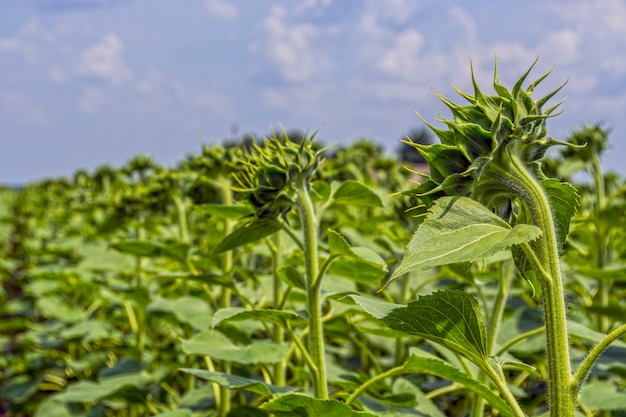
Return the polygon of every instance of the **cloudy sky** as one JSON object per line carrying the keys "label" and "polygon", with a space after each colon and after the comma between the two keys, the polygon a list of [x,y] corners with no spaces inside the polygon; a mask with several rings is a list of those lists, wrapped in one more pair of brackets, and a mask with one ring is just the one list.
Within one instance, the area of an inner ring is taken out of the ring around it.
{"label": "cloudy sky", "polygon": [[319,137],[326,143],[348,143],[360,137],[372,137],[392,152],[401,136],[421,124],[416,109],[429,121],[447,112],[433,94],[433,89],[457,100],[451,83],[470,92],[470,58],[480,83],[489,92],[495,52],[499,58],[502,84],[510,85],[538,57],[534,77],[557,65],[538,95],[570,79],[557,99],[567,96],[562,115],[548,122],[551,135],[560,139],[585,122],[602,122],[612,129],[612,147],[604,159],[607,167],[626,175],[626,0],[530,0],[526,2],[426,0],[4,0],[0,1],[0,183],[20,183],[50,176],[69,175],[79,168],[91,169],[104,162],[119,166],[136,154],[147,154],[170,166],[190,152],[199,152],[202,143],[213,143],[230,136],[233,125],[241,133],[265,134],[281,122],[287,129],[320,130]]}

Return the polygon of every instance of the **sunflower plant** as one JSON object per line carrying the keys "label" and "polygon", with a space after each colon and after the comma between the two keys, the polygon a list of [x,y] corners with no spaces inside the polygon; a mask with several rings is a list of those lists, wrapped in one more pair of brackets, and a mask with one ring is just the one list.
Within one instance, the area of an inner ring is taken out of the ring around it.
{"label": "sunflower plant", "polygon": [[[548,76],[550,71],[524,87],[527,78],[536,62],[520,77],[511,90],[499,83],[497,60],[493,84],[495,95],[487,95],[479,88],[472,69],[473,95],[454,88],[467,103],[458,104],[441,95],[437,95],[452,113],[452,118],[441,118],[444,129],[425,122],[439,138],[440,143],[428,145],[405,141],[422,155],[428,164],[430,174],[419,174],[423,180],[417,187],[404,193],[418,198],[425,219],[409,243],[401,263],[391,277],[392,281],[408,273],[453,263],[479,261],[509,249],[520,275],[540,290],[545,326],[550,416],[574,416],[581,387],[594,362],[610,343],[626,333],[626,326],[619,327],[600,342],[573,373],[570,356],[564,288],[559,257],[569,230],[571,219],[579,206],[577,190],[570,184],[544,175],[540,161],[552,145],[567,145],[547,135],[546,121],[555,115],[563,100],[546,107],[547,102],[561,90],[565,83],[541,98],[533,99],[534,88]],[[476,298],[464,292],[446,289],[417,299],[406,306],[391,305],[368,310],[391,328],[438,343],[473,363],[480,369],[478,380],[467,381],[449,373],[447,377],[466,385],[478,395],[471,415],[482,416],[483,399],[487,398],[503,415],[524,416],[524,411],[507,384],[504,370],[531,368],[522,363],[512,363],[494,353],[494,336],[482,318]],[[489,380],[495,385],[506,405],[486,397],[484,384]],[[355,298],[367,311],[369,306],[361,299]]]}

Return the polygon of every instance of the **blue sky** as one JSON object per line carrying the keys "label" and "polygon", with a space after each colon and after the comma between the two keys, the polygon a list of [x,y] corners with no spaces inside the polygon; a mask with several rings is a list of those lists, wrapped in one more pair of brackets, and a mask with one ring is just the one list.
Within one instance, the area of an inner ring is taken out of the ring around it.
{"label": "blue sky", "polygon": [[199,152],[202,143],[214,143],[230,136],[233,124],[242,133],[266,134],[281,122],[287,129],[321,129],[318,137],[326,143],[349,143],[360,137],[372,137],[392,152],[401,136],[421,124],[415,110],[431,121],[446,110],[433,95],[433,89],[457,100],[451,83],[470,92],[470,58],[480,83],[489,91],[496,51],[499,57],[501,81],[508,86],[539,56],[534,77],[557,65],[538,95],[570,78],[557,100],[567,96],[562,115],[548,122],[550,134],[559,140],[583,123],[602,122],[611,129],[611,148],[603,158],[607,167],[626,175],[626,0],[531,0],[526,2],[417,0],[4,0],[0,2],[0,183],[20,183],[51,176],[70,175],[79,168],[91,169],[104,162],[119,166],[136,154],[147,154],[164,164],[173,165],[189,152]]}

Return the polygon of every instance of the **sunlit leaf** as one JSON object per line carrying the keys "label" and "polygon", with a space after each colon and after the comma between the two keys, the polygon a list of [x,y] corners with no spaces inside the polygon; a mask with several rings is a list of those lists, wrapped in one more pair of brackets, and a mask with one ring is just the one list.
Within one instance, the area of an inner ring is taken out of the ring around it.
{"label": "sunlit leaf", "polygon": [[486,258],[513,245],[532,241],[540,235],[540,229],[534,226],[523,224],[517,225],[513,228],[481,204],[471,199],[463,197],[443,197],[436,201],[428,217],[420,226],[410,242],[402,262],[391,278],[391,281],[406,273],[452,263],[474,261]]}
{"label": "sunlit leaf", "polygon": [[349,180],[342,182],[332,195],[333,204],[338,205],[360,206],[381,207],[383,206],[382,200],[380,196],[364,184],[353,180]]}

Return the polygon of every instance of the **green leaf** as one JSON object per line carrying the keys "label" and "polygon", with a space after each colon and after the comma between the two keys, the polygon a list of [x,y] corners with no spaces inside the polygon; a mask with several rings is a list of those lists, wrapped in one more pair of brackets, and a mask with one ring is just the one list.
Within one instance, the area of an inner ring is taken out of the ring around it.
{"label": "green leaf", "polygon": [[[479,366],[484,366],[488,358],[485,327],[477,300],[473,296],[457,290],[442,290],[432,294],[420,297],[406,306],[392,309],[382,317],[383,322],[392,329],[402,331],[408,334],[421,337],[442,345],[466,357]],[[391,306],[378,304],[372,314],[379,315]]]}
{"label": "green leaf", "polygon": [[261,408],[271,412],[277,417],[372,417],[376,417],[374,414],[352,410],[348,405],[336,400],[322,400],[301,394],[291,393],[279,397],[262,405]]}
{"label": "green leaf", "polygon": [[424,357],[413,354],[402,368],[407,373],[424,373],[434,375],[439,377],[462,385],[484,398],[491,406],[499,411],[502,416],[509,417],[514,417],[513,412],[506,402],[492,391],[489,387],[456,368],[437,358]]}
{"label": "green leaf", "polygon": [[285,386],[279,386],[268,384],[262,381],[243,377],[236,375],[197,369],[182,368],[181,371],[195,376],[202,379],[216,383],[225,388],[233,390],[240,390],[253,392],[261,395],[271,397],[277,394],[283,394],[297,390],[300,388]]}
{"label": "green leaf", "polygon": [[622,389],[618,389],[614,383],[610,381],[592,381],[582,388],[582,401],[588,408],[594,411],[601,410],[626,410],[626,392]]}
{"label": "green leaf", "polygon": [[158,414],[153,417],[193,417],[193,413],[191,410],[187,409],[180,409],[176,410],[170,411],[167,412]]}
{"label": "green leaf", "polygon": [[577,191],[571,184],[563,182],[553,178],[540,181],[548,197],[552,210],[557,236],[559,249],[561,249],[565,243],[569,230],[571,218],[575,215],[579,205],[579,196]]}
{"label": "green leaf", "polygon": [[271,218],[257,218],[236,229],[231,233],[223,238],[216,246],[213,250],[214,255],[231,250],[243,245],[257,241],[273,234],[281,229],[281,224],[277,219]]}
{"label": "green leaf", "polygon": [[[595,343],[599,343],[604,339],[606,335],[600,332],[591,329],[579,323],[569,320],[567,321],[567,327],[569,335],[580,339],[587,340]],[[626,348],[626,344],[620,340],[617,340],[613,342],[612,341],[611,346],[617,347]]]}
{"label": "green leaf", "polygon": [[306,284],[305,279],[302,273],[295,267],[290,265],[286,265],[278,269],[277,273],[282,280],[289,285],[299,289],[306,290]]}
{"label": "green leaf", "polygon": [[421,270],[450,263],[467,262],[483,259],[493,255],[511,246],[531,241],[537,238],[541,234],[540,229],[534,226],[523,224],[512,227],[481,204],[469,198],[461,197],[442,197],[435,202],[428,217],[420,226],[410,242],[401,264],[391,277],[390,281],[410,271]]}
{"label": "green leaf", "polygon": [[289,345],[265,341],[258,341],[246,346],[241,346],[233,344],[223,333],[216,331],[205,331],[195,335],[191,339],[181,340],[183,351],[187,354],[208,355],[216,359],[229,361],[244,364],[248,364],[265,363],[270,364],[277,363],[285,357],[289,349]]}
{"label": "green leaf", "polygon": [[600,305],[596,305],[586,306],[582,308],[586,311],[604,316],[619,322],[623,321],[626,316],[626,307],[618,304],[612,304],[604,306]]}
{"label": "green leaf", "polygon": [[212,312],[207,302],[198,297],[188,296],[183,296],[176,299],[167,299],[158,297],[149,304],[147,308],[147,312],[160,311],[173,313],[181,322],[189,324],[196,330],[205,330],[209,328],[212,320]]}
{"label": "green leaf", "polygon": [[341,205],[358,206],[381,207],[383,206],[382,200],[379,195],[368,187],[354,180],[349,180],[342,182],[332,195],[333,204]]}
{"label": "green leaf", "polygon": [[225,219],[239,219],[247,216],[253,214],[252,208],[247,205],[235,205],[213,204],[204,204],[200,205],[195,205],[193,209],[202,213],[206,213],[218,218]]}
{"label": "green leaf", "polygon": [[332,229],[328,229],[328,241],[330,253],[333,256],[352,256],[354,255],[351,248],[349,243],[342,235]]}
{"label": "green leaf", "polygon": [[257,321],[265,321],[280,325],[284,325],[284,322],[296,319],[303,319],[296,312],[284,310],[263,309],[261,310],[249,310],[239,307],[231,307],[218,310],[213,316],[212,324],[212,328],[214,328],[220,323],[227,320],[236,321],[254,320]]}
{"label": "green leaf", "polygon": [[154,380],[150,375],[143,373],[137,373],[135,374],[128,374],[110,377],[103,379],[98,383],[84,380],[71,385],[62,393],[55,398],[66,402],[87,403],[117,396],[124,396],[124,393],[130,388],[144,388]]}
{"label": "green leaf", "polygon": [[363,261],[362,259],[356,258],[342,258],[334,261],[330,266],[328,272],[330,274],[346,278],[356,282],[378,286],[387,275],[387,271],[386,264],[384,267]]}
{"label": "green leaf", "polygon": [[365,263],[381,267],[386,264],[383,258],[374,251],[365,247],[352,247],[342,235],[332,229],[328,229],[328,234],[329,248],[332,256],[345,256],[357,259]]}
{"label": "green leaf", "polygon": [[383,301],[378,299],[365,297],[357,295],[349,295],[348,297],[353,299],[353,301],[359,305],[369,314],[376,318],[381,320],[392,312],[393,310],[405,307],[404,305],[391,303]]}
{"label": "green leaf", "polygon": [[186,243],[180,243],[166,244],[141,240],[128,240],[109,244],[111,248],[122,253],[143,257],[163,257],[175,260],[182,263],[186,262],[189,253],[190,245]]}
{"label": "green leaf", "polygon": [[61,298],[54,296],[46,297],[39,298],[36,302],[36,306],[44,317],[54,319],[66,323],[73,323],[87,319],[84,309],[74,306],[67,306]]}

